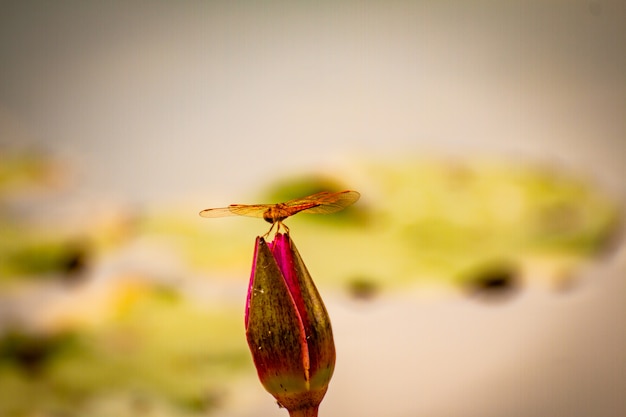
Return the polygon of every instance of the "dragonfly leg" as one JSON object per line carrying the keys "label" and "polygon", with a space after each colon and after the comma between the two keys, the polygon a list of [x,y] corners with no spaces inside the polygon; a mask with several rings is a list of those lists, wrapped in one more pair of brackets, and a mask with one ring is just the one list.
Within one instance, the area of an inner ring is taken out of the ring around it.
{"label": "dragonfly leg", "polygon": [[289,229],[281,220],[277,220],[274,222],[272,222],[271,226],[267,233],[266,233],[261,237],[266,238],[267,238],[275,227],[276,227],[276,234],[280,233],[280,229],[282,228],[283,229],[285,234],[289,235]]}
{"label": "dragonfly leg", "polygon": [[264,239],[267,238],[273,229],[275,225],[275,222],[272,222],[271,225],[270,229],[262,236]]}

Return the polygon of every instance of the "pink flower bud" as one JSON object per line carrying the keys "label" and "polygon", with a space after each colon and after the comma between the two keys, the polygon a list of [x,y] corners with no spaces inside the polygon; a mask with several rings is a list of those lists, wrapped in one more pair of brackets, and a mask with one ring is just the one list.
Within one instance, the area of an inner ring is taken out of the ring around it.
{"label": "pink flower bud", "polygon": [[254,258],[246,305],[245,323],[247,339],[260,380],[266,390],[274,396],[280,405],[288,409],[290,415],[317,415],[317,409],[325,394],[334,369],[335,359],[335,350],[330,320],[322,300],[295,246],[287,234],[277,234],[273,242],[267,243],[261,236],[256,239]]}

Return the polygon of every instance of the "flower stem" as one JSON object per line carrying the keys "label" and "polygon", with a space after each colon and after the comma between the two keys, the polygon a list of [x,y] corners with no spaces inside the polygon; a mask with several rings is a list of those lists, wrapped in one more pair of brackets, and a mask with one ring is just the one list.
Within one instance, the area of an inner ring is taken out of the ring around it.
{"label": "flower stem", "polygon": [[318,407],[310,407],[312,408],[307,408],[290,411],[289,412],[290,417],[318,417]]}

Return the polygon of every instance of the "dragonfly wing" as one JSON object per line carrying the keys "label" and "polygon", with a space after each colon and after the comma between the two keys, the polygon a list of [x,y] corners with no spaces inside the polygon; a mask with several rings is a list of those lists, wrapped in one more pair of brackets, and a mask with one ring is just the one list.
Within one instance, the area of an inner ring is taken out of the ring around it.
{"label": "dragonfly wing", "polygon": [[360,198],[360,194],[355,191],[345,190],[347,191],[335,192],[322,192],[306,197],[300,199],[292,200],[285,204],[289,206],[301,206],[305,207],[313,204],[315,205],[303,209],[299,211],[303,213],[320,214],[330,214],[342,210],[354,203]]}
{"label": "dragonfly wing", "polygon": [[263,215],[267,209],[267,205],[246,205],[234,204],[227,207],[206,209],[200,212],[200,216],[208,218],[213,218],[230,216],[237,215],[243,216],[263,218]]}
{"label": "dragonfly wing", "polygon": [[199,215],[202,217],[209,218],[215,218],[236,215],[236,213],[232,212],[229,207],[224,207],[220,208],[213,208],[207,209],[200,211]]}
{"label": "dragonfly wing", "polygon": [[262,204],[254,205],[248,205],[232,204],[226,208],[233,214],[238,215],[252,217],[263,218],[265,212],[269,209],[269,205]]}
{"label": "dragonfly wing", "polygon": [[227,207],[207,209],[200,212],[200,216],[208,218],[224,217],[229,216],[236,215],[260,218],[264,218],[270,209],[272,209],[272,218],[277,219],[283,219],[299,212],[303,212],[321,214],[333,213],[341,210],[356,202],[360,197],[359,192],[346,190],[339,192],[330,192],[326,191],[318,193],[305,197],[291,200],[277,205],[269,204],[245,205],[237,204],[233,204]]}

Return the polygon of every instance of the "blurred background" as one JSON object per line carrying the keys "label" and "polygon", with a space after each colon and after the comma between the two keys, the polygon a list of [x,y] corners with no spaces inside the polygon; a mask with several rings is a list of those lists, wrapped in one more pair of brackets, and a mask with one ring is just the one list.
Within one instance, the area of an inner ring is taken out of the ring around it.
{"label": "blurred background", "polygon": [[356,189],[363,195],[356,205],[331,217],[298,215],[288,220],[292,237],[326,301],[333,323],[338,354],[336,372],[319,413],[330,416],[622,416],[626,414],[626,251],[622,238],[626,198],[626,5],[621,1],[451,1],[295,2],[161,1],[111,2],[0,0],[0,416],[191,416],[241,417],[286,415],[258,383],[243,333],[243,310],[255,237],[267,232],[267,223],[249,218],[201,219],[199,210],[227,205],[277,202],[324,190]]}

